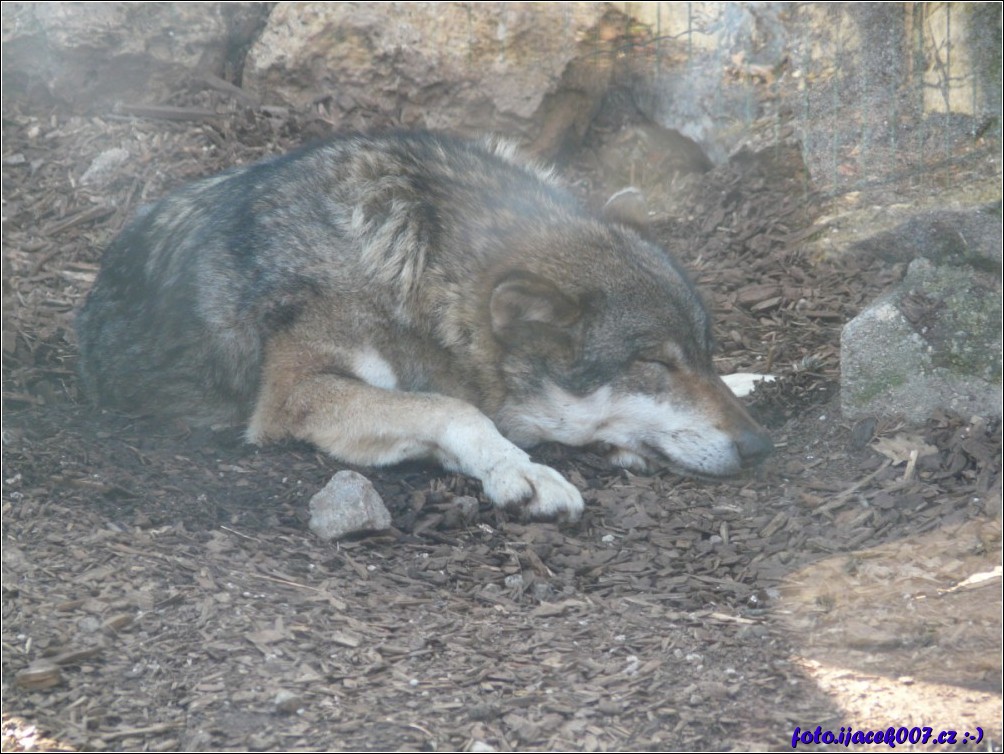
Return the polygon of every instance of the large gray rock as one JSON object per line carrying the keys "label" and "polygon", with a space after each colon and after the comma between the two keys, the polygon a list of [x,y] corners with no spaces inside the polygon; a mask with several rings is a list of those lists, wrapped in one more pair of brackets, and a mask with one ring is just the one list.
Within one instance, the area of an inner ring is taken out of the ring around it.
{"label": "large gray rock", "polygon": [[897,289],[875,302],[844,327],[841,340],[841,394],[843,415],[852,419],[866,416],[895,415],[922,422],[939,408],[952,410],[964,415],[1001,416],[1001,291],[1000,278],[967,265],[936,265],[923,256],[910,263],[906,278]]}
{"label": "large gray rock", "polygon": [[310,517],[309,528],[324,541],[342,538],[354,533],[387,529],[391,524],[391,516],[378,493],[367,478],[354,471],[344,470],[336,473],[324,488],[313,496],[309,504]]}
{"label": "large gray rock", "polygon": [[363,129],[392,121],[399,125],[468,132],[487,130],[523,135],[536,151],[549,156],[584,135],[610,78],[612,45],[625,26],[625,18],[605,3],[414,3],[279,3],[272,12],[267,26],[247,56],[243,85],[267,102],[302,107],[321,104],[340,127]]}

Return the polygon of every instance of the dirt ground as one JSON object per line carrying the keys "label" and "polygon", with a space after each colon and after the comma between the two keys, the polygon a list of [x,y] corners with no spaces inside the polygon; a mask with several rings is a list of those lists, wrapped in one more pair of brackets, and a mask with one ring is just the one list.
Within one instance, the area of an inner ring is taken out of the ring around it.
{"label": "dirt ground", "polygon": [[[779,379],[751,397],[751,410],[770,430],[779,450],[757,474],[722,483],[613,470],[590,451],[545,446],[535,452],[585,491],[586,513],[579,525],[524,524],[483,504],[471,520],[451,500],[480,492],[473,482],[423,465],[367,470],[395,517],[391,531],[335,544],[320,543],[306,527],[307,502],[341,466],[302,444],[248,447],[236,431],[203,432],[95,410],[77,393],[72,315],[95,276],[101,250],[137,207],[194,178],[325,135],[330,124],[298,114],[244,109],[216,92],[187,93],[158,117],[80,116],[7,104],[3,116],[3,750],[470,750],[790,750],[794,731],[911,728],[957,731],[957,745],[909,748],[1001,750],[1001,430],[999,422],[940,414],[919,427],[888,420],[845,423],[837,410],[840,325],[903,275],[904,265],[860,258],[820,259],[806,251],[828,200],[813,192],[795,145],[751,156],[673,182],[658,211],[655,233],[693,272],[716,313],[720,371],[772,372]],[[966,179],[968,171],[999,170],[994,144],[958,143],[959,162],[925,178],[925,187]],[[587,154],[564,171],[587,201],[598,201],[599,185]]]}

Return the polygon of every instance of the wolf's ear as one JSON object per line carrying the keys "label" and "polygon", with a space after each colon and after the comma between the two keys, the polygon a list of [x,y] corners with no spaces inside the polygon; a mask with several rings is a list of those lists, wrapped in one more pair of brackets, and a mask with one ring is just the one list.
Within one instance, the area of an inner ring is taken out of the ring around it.
{"label": "wolf's ear", "polygon": [[607,222],[625,225],[645,235],[650,231],[650,226],[647,203],[644,194],[638,189],[634,187],[627,187],[616,192],[608,199],[602,210],[602,217]]}
{"label": "wolf's ear", "polygon": [[542,330],[567,328],[578,320],[582,312],[577,302],[559,290],[557,286],[548,279],[526,272],[513,272],[497,283],[491,295],[490,310],[493,333],[504,341],[511,341]]}

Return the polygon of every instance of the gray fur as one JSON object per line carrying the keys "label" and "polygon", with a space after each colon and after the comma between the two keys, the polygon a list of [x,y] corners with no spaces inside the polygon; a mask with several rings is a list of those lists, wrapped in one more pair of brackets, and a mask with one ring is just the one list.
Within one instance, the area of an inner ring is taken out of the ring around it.
{"label": "gray fur", "polygon": [[[710,317],[688,278],[669,255],[624,224],[590,217],[550,173],[500,141],[469,142],[426,133],[347,136],[192,183],[137,216],[106,251],[99,277],[77,321],[84,388],[97,402],[135,412],[181,416],[198,423],[251,422],[250,437],[257,440],[290,434],[314,441],[339,456],[365,460],[372,457],[317,427],[320,413],[338,423],[338,406],[355,411],[381,395],[353,388],[370,373],[399,392],[444,395],[474,406],[507,433],[506,417],[519,416],[521,401],[533,403],[549,385],[563,395],[586,396],[609,384],[620,390],[668,390],[669,382],[634,364],[676,360],[702,384],[690,391],[698,402],[710,402],[716,423],[759,437],[759,430],[721,386],[711,366]],[[427,438],[410,453],[438,457],[440,438]],[[373,463],[398,456],[400,449],[372,454]]]}

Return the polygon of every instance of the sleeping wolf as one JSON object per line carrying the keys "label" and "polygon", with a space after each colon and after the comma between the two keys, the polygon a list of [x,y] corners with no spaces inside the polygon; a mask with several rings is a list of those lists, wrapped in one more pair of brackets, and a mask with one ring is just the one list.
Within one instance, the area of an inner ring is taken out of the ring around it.
{"label": "sleeping wolf", "polygon": [[422,457],[480,480],[488,498],[501,507],[519,505],[532,517],[577,519],[584,505],[580,493],[555,470],[533,462],[523,448],[545,441],[605,446],[613,463],[641,471],[664,466],[699,475],[727,476],[760,461],[773,446],[712,368],[710,317],[689,279],[670,255],[614,216],[599,221],[585,212],[553,175],[499,140],[465,141],[427,133],[347,136],[195,182],[145,210],[112,243],[77,323],[84,388],[99,403],[131,411],[179,416],[201,423],[244,422],[250,442],[298,437],[353,465],[384,465]]}

